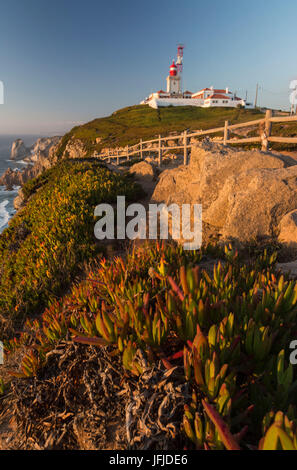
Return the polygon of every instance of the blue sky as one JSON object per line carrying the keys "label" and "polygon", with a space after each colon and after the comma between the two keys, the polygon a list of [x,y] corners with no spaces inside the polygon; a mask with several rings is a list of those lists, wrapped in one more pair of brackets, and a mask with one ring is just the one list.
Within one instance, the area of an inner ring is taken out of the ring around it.
{"label": "blue sky", "polygon": [[34,133],[43,134],[63,133],[78,123],[109,114],[118,108],[137,103],[151,92],[166,87],[165,82],[171,60],[175,57],[177,42],[183,42],[186,46],[184,54],[184,87],[192,91],[208,86],[229,87],[244,97],[247,89],[249,99],[254,101],[256,82],[260,84],[259,103],[263,105],[289,109],[289,82],[297,77],[297,34],[296,30],[297,0],[240,0],[213,0],[209,2],[197,0],[137,0],[79,0],[0,0],[0,77],[5,87],[5,104],[0,106],[0,134]]}

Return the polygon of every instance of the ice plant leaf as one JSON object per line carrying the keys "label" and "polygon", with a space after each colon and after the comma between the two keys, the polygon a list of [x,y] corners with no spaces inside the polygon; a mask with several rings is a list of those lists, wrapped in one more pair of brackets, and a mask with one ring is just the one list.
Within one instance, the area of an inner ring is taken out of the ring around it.
{"label": "ice plant leaf", "polygon": [[221,439],[227,450],[241,450],[237,442],[234,437],[231,433],[228,427],[214,407],[208,403],[204,400],[202,400],[203,406],[207,414],[211,420],[214,424],[219,434]]}
{"label": "ice plant leaf", "polygon": [[262,446],[262,450],[295,450],[294,446],[291,440],[284,430],[279,426],[275,422],[269,429],[266,434]]}
{"label": "ice plant leaf", "polygon": [[73,338],[73,341],[78,343],[91,345],[103,347],[108,345],[109,343],[102,338],[93,337],[89,337],[77,336]]}

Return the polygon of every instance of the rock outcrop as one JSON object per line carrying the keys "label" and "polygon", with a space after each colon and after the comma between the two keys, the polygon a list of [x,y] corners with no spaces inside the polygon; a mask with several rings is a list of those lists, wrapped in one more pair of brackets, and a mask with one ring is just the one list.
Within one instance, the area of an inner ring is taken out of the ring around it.
{"label": "rock outcrop", "polygon": [[52,149],[57,147],[60,142],[61,138],[60,136],[55,136],[51,137],[38,138],[36,142],[29,148],[26,147],[22,139],[17,139],[12,143],[11,154],[11,159],[14,160],[24,159],[25,161],[34,163],[39,161],[41,159],[47,159],[51,157]]}
{"label": "rock outcrop", "polygon": [[86,157],[87,153],[87,149],[86,149],[84,144],[81,140],[77,139],[70,139],[67,143],[67,144],[64,151],[63,156],[67,158],[73,158],[73,159]]}
{"label": "rock outcrop", "polygon": [[293,248],[297,248],[297,210],[293,210],[284,216],[281,220],[279,226],[280,231],[279,236],[279,241]]}
{"label": "rock outcrop", "polygon": [[13,203],[15,209],[18,210],[23,206],[24,202],[24,195],[22,190],[21,188],[18,192],[18,194],[14,200]]}
{"label": "rock outcrop", "polygon": [[[0,178],[0,185],[5,186],[7,190],[11,190],[15,186],[21,186],[29,180],[41,174],[43,170],[47,169],[57,162],[57,157],[56,152],[60,142],[61,138],[57,136],[53,137],[39,138],[31,148],[32,149],[27,149],[21,139],[15,141],[12,146],[12,157],[16,159],[22,158],[28,162],[27,166],[21,170],[8,168]],[[15,199],[14,204],[16,209],[20,208],[23,202],[23,197],[21,189]]]}
{"label": "rock outcrop", "polygon": [[[0,178],[0,185],[4,185],[8,188],[14,185],[21,186],[30,179],[39,175],[44,169],[48,169],[57,161],[56,152],[61,139],[62,138],[58,136],[53,137],[39,138],[31,148],[30,150],[27,149],[29,153],[24,159],[28,162],[28,166],[20,170],[13,170],[9,167],[6,171]],[[17,142],[16,140],[13,145]]]}
{"label": "rock outcrop", "polygon": [[296,161],[287,156],[278,155],[259,151],[242,151],[206,141],[193,147],[189,165],[163,172],[153,194],[152,198],[155,202],[202,204],[203,214],[203,221],[213,228],[214,232],[219,233],[223,239],[234,239],[242,242],[246,242],[264,237],[269,237],[278,235],[280,221],[287,214],[297,208],[297,168]]}
{"label": "rock outcrop", "polygon": [[31,152],[25,145],[22,139],[18,139],[13,142],[11,150],[11,157],[10,155],[11,160],[20,160],[25,158],[26,157],[30,156]]}
{"label": "rock outcrop", "polygon": [[[37,162],[41,164],[45,168],[51,166],[52,149],[57,147],[61,139],[58,135],[53,137],[39,138],[31,148],[31,155],[29,159],[25,159],[33,162]],[[48,162],[45,161],[48,160]]]}
{"label": "rock outcrop", "polygon": [[5,186],[8,190],[15,186],[21,186],[27,181],[32,178],[37,177],[41,170],[41,167],[37,164],[33,166],[31,165],[21,170],[13,170],[9,167],[5,172],[0,178],[0,185]]}

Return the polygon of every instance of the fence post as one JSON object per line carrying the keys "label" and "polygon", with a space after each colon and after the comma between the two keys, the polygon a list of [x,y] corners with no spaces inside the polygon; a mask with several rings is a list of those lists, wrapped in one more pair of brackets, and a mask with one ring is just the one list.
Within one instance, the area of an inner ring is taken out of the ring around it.
{"label": "fence post", "polygon": [[262,142],[262,148],[261,150],[265,152],[268,151],[269,147],[269,137],[271,136],[272,122],[271,124],[270,119],[272,116],[272,110],[267,110],[266,112],[265,119],[265,123],[261,126],[260,124],[260,135]]}
{"label": "fence post", "polygon": [[161,166],[162,160],[162,146],[161,135],[159,135],[159,141],[158,156],[158,162],[159,166]]}
{"label": "fence post", "polygon": [[116,154],[117,156],[116,163],[118,166],[120,162],[119,161],[119,150],[117,146],[117,150]]}
{"label": "fence post", "polygon": [[265,129],[268,142],[267,143],[267,151],[269,148],[269,137],[271,136],[272,128],[272,124],[270,120],[273,115],[273,111],[272,110],[268,110],[266,111],[265,122]]}
{"label": "fence post", "polygon": [[184,133],[184,165],[187,165],[188,161],[188,157],[187,144],[188,141],[187,136],[187,130],[185,130]]}
{"label": "fence post", "polygon": [[129,148],[127,144],[126,149],[126,154],[127,160],[128,162],[130,158],[129,155]]}
{"label": "fence post", "polygon": [[225,121],[224,136],[224,145],[227,145],[227,141],[229,140],[229,121],[227,120]]}
{"label": "fence post", "polygon": [[142,161],[143,157],[143,148],[142,139],[140,139],[140,158]]}

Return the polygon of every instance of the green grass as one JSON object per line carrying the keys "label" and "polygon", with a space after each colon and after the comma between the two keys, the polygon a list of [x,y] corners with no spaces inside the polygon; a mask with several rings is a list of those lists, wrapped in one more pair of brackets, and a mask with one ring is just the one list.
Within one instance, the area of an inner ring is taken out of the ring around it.
{"label": "green grass", "polygon": [[[272,129],[272,135],[274,136],[289,137],[297,137],[297,124],[296,122],[294,123],[277,123],[273,124]],[[297,144],[292,144],[274,143],[270,146],[275,150],[286,150],[290,151],[295,150],[295,152],[297,148]]]}
{"label": "green grass", "polygon": [[[271,136],[278,137],[276,136],[285,137],[297,137],[297,122],[289,122],[287,123],[272,123]],[[297,144],[281,143],[270,143],[270,149],[280,151],[285,151],[283,150],[292,151],[296,151],[297,147]],[[259,136],[259,129],[255,128],[248,133],[247,137],[252,137]],[[261,148],[261,143],[255,143],[251,144],[243,144],[246,149],[250,148],[255,147]]]}
{"label": "green grass", "polygon": [[[121,109],[115,112],[110,116],[94,120],[81,126],[74,127],[62,140],[60,147],[58,151],[58,155],[62,155],[70,138],[80,139],[86,147],[88,156],[94,152],[99,151],[106,146],[113,147],[131,145],[138,143],[140,139],[147,139],[156,138],[159,134],[164,135],[169,135],[173,132],[180,132],[186,129],[193,130],[206,129],[223,126],[226,119],[233,124],[261,118],[264,115],[257,110],[219,108],[205,109],[188,106],[186,107],[173,107],[161,108],[157,110],[151,108],[148,106],[138,105]],[[96,140],[99,136],[102,139],[100,143],[96,145]]]}

